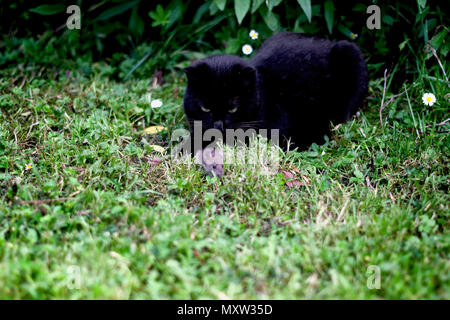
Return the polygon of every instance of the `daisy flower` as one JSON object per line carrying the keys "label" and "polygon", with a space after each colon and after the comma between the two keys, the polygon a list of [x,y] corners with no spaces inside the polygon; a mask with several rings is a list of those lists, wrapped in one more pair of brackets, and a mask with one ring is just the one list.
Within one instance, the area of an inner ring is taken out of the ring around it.
{"label": "daisy flower", "polygon": [[161,100],[159,99],[154,99],[156,100],[152,100],[151,103],[151,108],[160,108],[162,105],[163,104]]}
{"label": "daisy flower", "polygon": [[26,164],[24,170],[27,171],[32,169],[32,164],[30,163],[28,164]]}
{"label": "daisy flower", "polygon": [[259,39],[258,38],[259,34],[255,30],[251,30],[249,34],[250,38],[253,40]]}
{"label": "daisy flower", "polygon": [[422,100],[425,105],[431,106],[436,102],[436,98],[434,94],[432,93],[424,93],[422,97]]}
{"label": "daisy flower", "polygon": [[245,44],[242,48],[242,52],[246,55],[250,55],[252,53],[253,49],[249,44]]}
{"label": "daisy flower", "polygon": [[352,33],[351,32],[350,37],[353,41],[354,40],[358,37],[358,34]]}

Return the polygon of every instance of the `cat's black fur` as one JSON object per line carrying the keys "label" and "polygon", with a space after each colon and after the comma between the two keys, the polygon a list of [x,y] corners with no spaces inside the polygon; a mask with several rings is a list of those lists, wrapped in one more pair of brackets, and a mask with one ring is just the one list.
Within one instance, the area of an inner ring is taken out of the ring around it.
{"label": "cat's black fur", "polygon": [[333,42],[329,40],[288,32],[280,32],[267,39],[255,55],[248,61],[233,55],[214,55],[197,61],[185,69],[188,81],[184,102],[184,109],[191,126],[194,120],[202,120],[203,129],[216,128],[220,130],[242,128],[255,128],[280,129],[280,136],[290,140],[294,147],[305,148],[313,142],[322,143],[324,135],[329,134],[330,120],[335,124],[348,120],[360,107],[367,93],[368,83],[367,67],[361,51],[355,44],[347,41]]}

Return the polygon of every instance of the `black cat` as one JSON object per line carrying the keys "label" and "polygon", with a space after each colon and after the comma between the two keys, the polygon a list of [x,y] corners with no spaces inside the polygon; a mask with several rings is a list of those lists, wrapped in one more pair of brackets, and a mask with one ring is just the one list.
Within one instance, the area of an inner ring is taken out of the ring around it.
{"label": "black cat", "polygon": [[368,85],[368,75],[366,63],[360,50],[355,44],[347,41],[332,41],[290,32],[280,32],[267,39],[255,55],[248,61],[233,55],[214,55],[197,61],[185,69],[188,80],[184,101],[184,108],[192,133],[194,121],[202,121],[203,130],[213,128],[223,131],[227,129],[244,129],[254,128],[279,129],[280,137],[284,137],[284,148],[288,139],[291,143],[291,147],[307,148],[312,142],[322,143],[324,135],[330,133],[330,121],[336,124],[348,120],[360,107],[367,93]]}

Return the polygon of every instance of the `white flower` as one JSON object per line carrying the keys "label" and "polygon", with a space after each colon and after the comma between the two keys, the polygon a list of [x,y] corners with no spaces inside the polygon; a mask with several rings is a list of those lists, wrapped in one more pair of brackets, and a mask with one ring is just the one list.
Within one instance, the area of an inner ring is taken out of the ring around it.
{"label": "white flower", "polygon": [[250,38],[253,40],[259,39],[258,38],[259,34],[255,30],[251,30],[249,34]]}
{"label": "white flower", "polygon": [[154,99],[156,100],[152,100],[151,103],[151,108],[157,108],[161,107],[163,103],[162,102],[160,99]]}
{"label": "white flower", "polygon": [[253,49],[251,46],[252,45],[247,44],[242,47],[242,52],[246,55],[250,55],[252,53]]}
{"label": "white flower", "polygon": [[355,40],[358,36],[358,34],[352,33],[350,35],[351,39]]}
{"label": "white flower", "polygon": [[436,102],[436,98],[434,94],[432,93],[426,93],[422,96],[422,100],[425,105],[431,106]]}
{"label": "white flower", "polygon": [[30,163],[28,164],[26,164],[24,170],[27,171],[32,169],[32,164]]}

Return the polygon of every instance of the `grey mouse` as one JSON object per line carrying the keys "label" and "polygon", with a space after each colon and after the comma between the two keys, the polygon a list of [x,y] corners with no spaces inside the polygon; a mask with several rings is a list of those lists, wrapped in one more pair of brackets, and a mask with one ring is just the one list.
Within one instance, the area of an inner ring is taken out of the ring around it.
{"label": "grey mouse", "polygon": [[200,164],[209,176],[213,176],[222,177],[224,173],[224,151],[214,148],[206,148],[202,150],[198,150],[195,156],[195,163]]}

